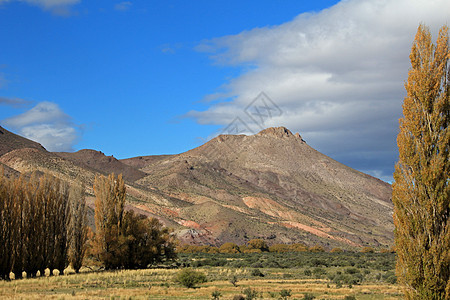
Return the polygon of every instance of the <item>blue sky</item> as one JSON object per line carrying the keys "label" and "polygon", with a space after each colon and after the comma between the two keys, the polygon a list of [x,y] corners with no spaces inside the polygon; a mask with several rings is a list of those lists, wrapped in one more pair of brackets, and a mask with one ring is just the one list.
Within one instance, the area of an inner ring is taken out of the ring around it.
{"label": "blue sky", "polygon": [[221,131],[238,116],[245,121],[251,132],[257,132],[260,126],[245,117],[245,107],[261,92],[265,92],[284,113],[266,120],[262,127],[285,126],[295,132],[299,132],[310,145],[345,164],[389,181],[397,155],[395,141],[403,96],[403,83],[407,76],[409,51],[417,26],[422,22],[430,26],[435,37],[439,27],[448,21],[449,1],[370,1],[366,0],[332,1],[265,0],[261,1],[173,1],[0,0],[0,124],[10,130],[40,142],[49,150],[68,151],[90,148],[121,158],[143,155],[180,153],[198,146]]}

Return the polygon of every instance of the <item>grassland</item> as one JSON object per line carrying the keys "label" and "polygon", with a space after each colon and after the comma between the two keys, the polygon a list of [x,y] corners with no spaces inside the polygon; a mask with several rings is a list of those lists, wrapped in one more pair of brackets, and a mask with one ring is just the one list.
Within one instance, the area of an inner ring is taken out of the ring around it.
{"label": "grassland", "polygon": [[[23,299],[211,299],[213,291],[219,291],[222,295],[219,299],[232,299],[236,295],[243,294],[244,290],[250,288],[258,293],[258,299],[279,299],[279,292],[283,290],[291,290],[291,296],[287,299],[303,299],[306,292],[320,299],[343,299],[347,296],[353,296],[357,299],[400,299],[402,295],[399,286],[392,284],[392,255],[379,255],[343,254],[339,255],[310,253],[309,254],[283,254],[221,255],[185,255],[179,258],[182,264],[203,264],[194,268],[207,276],[208,281],[192,289],[185,288],[173,280],[179,269],[157,269],[90,272],[86,271],[80,274],[74,274],[7,281],[0,281],[0,298]],[[262,261],[277,261],[273,256],[293,261],[298,256],[297,262],[304,261],[303,267],[295,264],[290,267],[267,267],[257,268],[250,266],[231,267],[237,262],[258,264]],[[224,259],[227,263],[222,266],[211,266],[206,264],[216,261],[214,257],[223,264]],[[238,280],[235,286],[229,281],[234,277]],[[362,261],[367,261],[367,266],[358,265]],[[332,260],[340,263],[331,265]],[[319,265],[328,262],[328,266]]]}

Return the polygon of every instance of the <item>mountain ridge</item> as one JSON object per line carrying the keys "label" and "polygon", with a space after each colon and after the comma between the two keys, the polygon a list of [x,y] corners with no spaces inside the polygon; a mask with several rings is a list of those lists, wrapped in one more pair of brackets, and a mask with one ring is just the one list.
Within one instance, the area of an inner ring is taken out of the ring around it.
{"label": "mountain ridge", "polygon": [[[310,245],[322,245],[327,248],[336,247],[350,248],[366,246],[389,247],[393,242],[391,186],[380,180],[346,166],[315,150],[304,141],[299,133],[294,134],[285,127],[265,128],[255,135],[221,135],[194,149],[176,155],[142,156],[119,160],[95,150],[82,150],[72,153],[50,153],[44,149],[16,148],[0,155],[0,162],[17,172],[26,173],[35,170],[48,171],[67,180],[81,180],[92,186],[93,179],[97,174],[123,173],[127,184],[127,208],[158,218],[165,224],[174,228],[179,238],[186,243],[219,245],[225,242],[243,243],[253,238],[263,238],[269,243],[287,243],[300,242]],[[93,208],[93,192],[90,188],[90,204]]]}

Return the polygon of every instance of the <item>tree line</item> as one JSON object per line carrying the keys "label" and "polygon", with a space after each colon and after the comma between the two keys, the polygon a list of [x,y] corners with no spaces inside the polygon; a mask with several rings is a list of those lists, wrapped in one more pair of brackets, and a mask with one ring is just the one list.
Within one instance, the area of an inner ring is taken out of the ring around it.
{"label": "tree line", "polygon": [[32,277],[38,273],[43,274],[47,268],[51,270],[58,269],[61,273],[70,265],[78,273],[87,255],[97,261],[106,269],[129,268],[144,268],[150,265],[175,258],[175,239],[170,230],[162,225],[157,219],[151,219],[124,210],[126,187],[121,175],[97,176],[94,184],[95,198],[95,223],[96,231],[88,240],[87,209],[84,185],[76,183],[71,185],[49,174],[34,173],[29,177],[7,178],[0,168],[0,278],[8,279],[10,272],[14,272],[16,278],[20,278],[23,272]]}
{"label": "tree line", "polygon": [[32,277],[39,271],[42,275],[46,268],[63,271],[70,262],[76,267],[81,264],[87,232],[85,224],[86,218],[86,208],[84,194],[77,187],[70,188],[68,184],[48,174],[40,176],[34,172],[28,180],[24,176],[10,179],[5,177],[0,169],[0,226],[0,278],[9,278],[9,273],[13,272],[19,278],[24,271]]}

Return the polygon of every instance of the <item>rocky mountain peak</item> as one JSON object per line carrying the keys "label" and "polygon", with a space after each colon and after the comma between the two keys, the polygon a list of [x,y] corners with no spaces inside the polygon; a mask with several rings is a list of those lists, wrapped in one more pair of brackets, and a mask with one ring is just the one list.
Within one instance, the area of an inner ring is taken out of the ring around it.
{"label": "rocky mountain peak", "polygon": [[[268,136],[280,138],[287,138],[292,137],[294,136],[290,130],[285,127],[269,127],[271,128],[267,128],[259,132],[257,135],[262,136]],[[299,134],[296,134],[296,136],[298,135],[299,137]]]}

